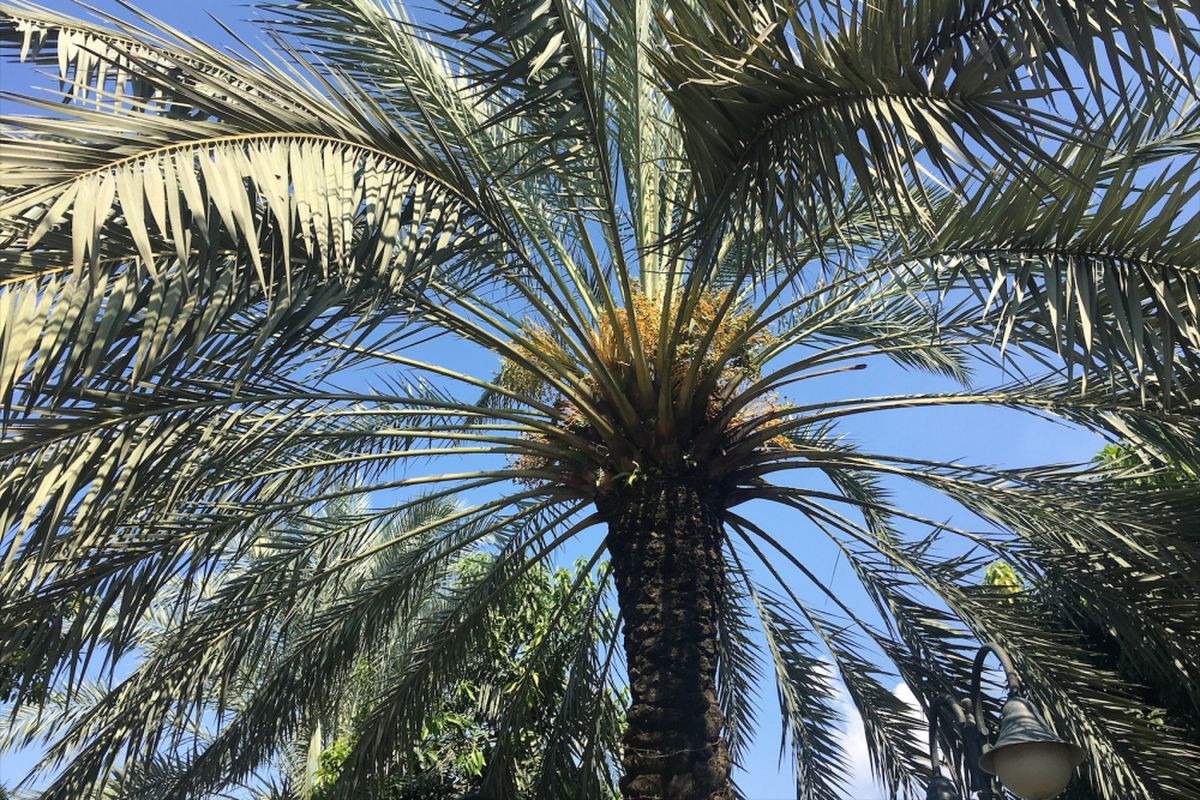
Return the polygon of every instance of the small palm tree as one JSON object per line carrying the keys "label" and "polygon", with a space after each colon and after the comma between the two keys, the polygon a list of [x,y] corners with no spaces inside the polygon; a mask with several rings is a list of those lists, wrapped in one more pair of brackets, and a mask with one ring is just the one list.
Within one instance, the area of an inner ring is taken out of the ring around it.
{"label": "small palm tree", "polygon": [[[334,697],[374,635],[406,618],[407,599],[462,550],[486,541],[495,557],[429,618],[428,647],[373,709],[330,792],[353,797],[419,732],[427,700],[462,677],[493,603],[527,571],[576,539],[610,564],[631,697],[621,755],[625,798],[731,798],[731,773],[753,728],[757,627],[777,684],[801,798],[837,798],[844,786],[834,673],[862,714],[876,774],[893,796],[930,774],[911,732],[921,724],[884,684],[894,672],[924,701],[963,687],[976,640],[1002,643],[1060,732],[1086,742],[1093,781],[1109,798],[1195,797],[1200,752],[1149,722],[1115,680],[1035,610],[979,588],[978,571],[1000,557],[1030,576],[1050,569],[1183,686],[1200,709],[1200,603],[1195,603],[1197,488],[1107,486],[1085,465],[1008,470],[876,453],[845,441],[837,424],[859,415],[918,407],[997,406],[1063,420],[1196,464],[1200,285],[1196,8],[1167,0],[780,2],[744,0],[468,0],[412,20],[391,0],[310,0],[262,7],[275,49],[230,56],[155,22],[92,24],[25,5],[3,7],[7,53],[58,71],[60,99],[19,98],[42,113],[7,120],[0,208],[0,396],[3,400],[1,642],[25,647],[17,695],[49,668],[58,686],[134,655],[142,619],[172,590],[182,636],[64,731],[53,756],[71,756],[43,796],[86,797],[122,759],[152,754],[198,686],[231,686],[272,642],[252,636],[355,572],[375,551],[351,549],[259,583],[203,614],[205,579],[248,556],[264,531],[351,494],[372,498],[366,526],[454,496],[460,503],[394,538],[418,547],[280,667],[288,681],[240,711],[229,732],[198,753],[174,796],[191,796],[249,773],[273,744],[298,729],[297,699],[314,708]],[[885,360],[956,382],[945,390],[838,400],[833,375]],[[875,605],[853,608],[812,571],[804,542],[827,536]],[[982,522],[950,525],[892,503],[887,488],[899,480],[941,492]],[[789,512],[792,530],[767,530],[752,511],[766,504]],[[1009,375],[1000,387],[976,386],[971,369],[1001,365]],[[74,596],[87,598],[64,626],[45,624]],[[596,744],[583,734],[570,740],[574,764]]]}

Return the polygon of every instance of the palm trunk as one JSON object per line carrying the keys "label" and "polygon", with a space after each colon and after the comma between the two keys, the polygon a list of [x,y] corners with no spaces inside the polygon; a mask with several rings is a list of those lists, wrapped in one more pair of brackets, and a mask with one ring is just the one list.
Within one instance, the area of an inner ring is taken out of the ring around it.
{"label": "palm trunk", "polygon": [[727,800],[731,798],[730,761],[723,737],[724,722],[716,691],[718,603],[723,574],[721,514],[710,493],[681,481],[648,479],[617,490],[597,504],[609,523],[607,542],[623,620],[624,642],[632,699],[624,741],[622,793],[625,800]]}

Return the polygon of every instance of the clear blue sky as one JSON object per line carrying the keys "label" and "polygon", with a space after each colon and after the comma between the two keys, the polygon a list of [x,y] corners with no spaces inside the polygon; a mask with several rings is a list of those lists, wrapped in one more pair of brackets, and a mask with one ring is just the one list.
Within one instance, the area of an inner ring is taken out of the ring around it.
{"label": "clear blue sky", "polygon": [[[955,409],[916,410],[859,416],[845,430],[873,452],[1002,466],[1087,461],[1103,443],[1092,434],[1013,412],[959,408]],[[795,795],[788,760],[780,764],[778,717],[773,686],[764,686],[760,692],[760,732],[737,782],[750,800],[775,800]],[[146,1],[142,8],[188,34],[223,43],[230,39],[207,14],[214,14],[253,43],[257,33],[242,21],[252,13],[244,4],[223,0],[209,0],[205,3]],[[804,391],[831,397],[863,397],[921,391],[946,385],[936,380],[917,376],[882,363],[873,363],[869,369],[802,384]],[[855,605],[865,602],[860,589],[847,575],[837,575],[832,548],[825,545],[821,537],[798,528],[799,522],[774,512],[754,510],[753,516],[770,530],[800,543],[806,562],[817,575],[833,575],[833,586]],[[879,795],[870,782],[861,731],[851,719],[845,745],[851,758],[856,800],[875,800]],[[954,519],[950,503],[906,485],[896,485],[896,501],[909,510],[931,518]],[[13,783],[31,763],[31,753],[0,754],[0,783]],[[7,64],[1,77],[5,89],[25,90],[31,74]],[[980,386],[1003,383],[1003,374],[981,372],[977,377]],[[66,2],[45,0],[50,7],[68,9]],[[98,2],[100,8],[116,10],[116,3]],[[567,552],[564,560],[574,558],[576,552]]]}

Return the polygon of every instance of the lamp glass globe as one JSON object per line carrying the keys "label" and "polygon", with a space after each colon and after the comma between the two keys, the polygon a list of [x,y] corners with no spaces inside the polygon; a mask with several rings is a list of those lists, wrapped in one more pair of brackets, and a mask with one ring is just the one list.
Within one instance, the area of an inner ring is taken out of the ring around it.
{"label": "lamp glass globe", "polygon": [[1069,744],[1054,742],[1027,742],[1007,745],[996,749],[992,753],[995,773],[1005,787],[1024,800],[1051,800],[1059,795],[1067,786],[1072,776],[1075,764]]}

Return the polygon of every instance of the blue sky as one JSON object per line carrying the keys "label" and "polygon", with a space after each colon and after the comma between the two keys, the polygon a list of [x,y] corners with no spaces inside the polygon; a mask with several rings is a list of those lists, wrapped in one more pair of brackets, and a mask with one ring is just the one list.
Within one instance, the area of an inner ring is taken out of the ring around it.
{"label": "blue sky", "polygon": [[[856,417],[844,428],[850,437],[875,452],[997,466],[1012,466],[1085,461],[1103,444],[1098,437],[1075,428],[1054,424],[1020,413],[991,409],[950,408],[900,411]],[[760,689],[760,732],[737,781],[750,800],[772,800],[795,796],[789,764],[779,760],[778,714],[772,685]],[[945,382],[908,373],[886,363],[872,362],[869,368],[801,384],[804,401],[826,397],[867,397],[948,388]],[[185,32],[210,41],[225,42],[230,38],[207,14],[214,15],[254,43],[256,34],[242,20],[252,15],[251,9],[229,0],[209,0],[205,2],[144,2],[142,8]],[[836,590],[854,606],[865,602],[861,591],[848,575],[839,575],[833,549],[812,531],[801,530],[796,520],[766,509],[755,509],[753,515],[764,527],[796,544],[808,566],[818,575],[829,575]],[[870,781],[861,730],[851,714],[845,744],[850,761],[854,800],[873,800],[880,796]],[[930,518],[963,521],[948,502],[907,485],[894,486],[896,503]],[[30,765],[32,753],[0,754],[0,783],[12,783]],[[0,77],[5,89],[24,90],[29,79],[29,72],[7,65]],[[1003,373],[983,370],[977,374],[977,383],[986,386],[1005,382]],[[568,562],[585,548],[583,542],[562,556]],[[49,1],[50,7],[67,9],[66,3]],[[473,368],[490,366],[482,363],[459,365]],[[100,8],[115,9],[116,4],[103,2]]]}

